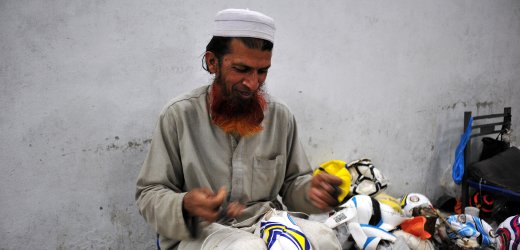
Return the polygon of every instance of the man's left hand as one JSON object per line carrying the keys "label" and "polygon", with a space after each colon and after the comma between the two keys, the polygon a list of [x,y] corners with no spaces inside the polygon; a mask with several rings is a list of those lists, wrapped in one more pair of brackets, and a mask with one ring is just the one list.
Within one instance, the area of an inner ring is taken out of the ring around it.
{"label": "man's left hand", "polygon": [[311,186],[309,192],[309,197],[312,204],[318,208],[323,211],[328,211],[333,207],[339,204],[338,199],[334,195],[337,191],[337,187],[342,184],[342,180],[338,177],[325,173],[320,173],[312,177]]}

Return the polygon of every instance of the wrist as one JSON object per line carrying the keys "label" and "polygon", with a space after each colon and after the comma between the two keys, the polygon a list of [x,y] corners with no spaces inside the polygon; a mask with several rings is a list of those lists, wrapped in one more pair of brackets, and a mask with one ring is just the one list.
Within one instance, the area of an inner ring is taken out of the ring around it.
{"label": "wrist", "polygon": [[199,228],[198,225],[199,221],[198,217],[194,216],[191,215],[188,211],[185,206],[185,201],[186,195],[184,195],[181,206],[182,208],[182,214],[185,224],[189,231],[192,238],[197,238],[199,232]]}

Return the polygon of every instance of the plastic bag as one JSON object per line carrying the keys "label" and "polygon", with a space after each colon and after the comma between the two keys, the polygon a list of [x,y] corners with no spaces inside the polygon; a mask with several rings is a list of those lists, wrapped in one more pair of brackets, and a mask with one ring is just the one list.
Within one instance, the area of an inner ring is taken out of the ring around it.
{"label": "plastic bag", "polygon": [[461,191],[461,186],[456,184],[455,183],[452,178],[452,169],[448,166],[443,172],[441,177],[440,180],[440,185],[444,193],[445,194],[451,197],[460,197]]}

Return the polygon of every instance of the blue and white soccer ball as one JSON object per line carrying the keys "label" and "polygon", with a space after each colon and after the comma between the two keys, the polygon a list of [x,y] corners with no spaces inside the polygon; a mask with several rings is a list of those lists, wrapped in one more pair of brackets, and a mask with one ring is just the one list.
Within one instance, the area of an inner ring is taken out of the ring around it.
{"label": "blue and white soccer ball", "polygon": [[[495,234],[493,228],[489,224],[477,217],[465,214],[455,215],[449,216],[446,220],[447,225],[443,227],[439,227],[439,230],[444,230],[444,232],[439,231],[439,235],[445,235],[453,243],[462,248],[467,249],[491,247],[494,247],[495,243]],[[441,223],[441,219],[436,222]]]}

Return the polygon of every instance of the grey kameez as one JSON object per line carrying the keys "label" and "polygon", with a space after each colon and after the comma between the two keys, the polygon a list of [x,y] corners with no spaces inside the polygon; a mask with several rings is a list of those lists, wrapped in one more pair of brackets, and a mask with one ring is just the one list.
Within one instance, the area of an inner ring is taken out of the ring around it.
{"label": "grey kameez", "polygon": [[280,195],[289,210],[311,213],[321,212],[309,203],[307,192],[310,184],[310,174],[312,170],[299,140],[295,119],[286,105],[270,98],[263,123],[264,130],[254,136],[241,138],[237,141],[233,136],[225,133],[211,122],[207,106],[207,97],[209,86],[204,86],[172,100],[162,111],[153,136],[150,149],[137,180],[136,201],[143,218],[161,235],[161,246],[177,244],[181,240],[189,238],[189,233],[182,215],[182,199],[186,192],[197,187],[207,187],[215,192],[223,185],[228,191],[228,200],[239,199],[246,202],[247,206],[242,216],[231,224],[235,227],[245,227],[253,225],[265,212],[268,207],[279,207],[276,197]]}

